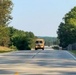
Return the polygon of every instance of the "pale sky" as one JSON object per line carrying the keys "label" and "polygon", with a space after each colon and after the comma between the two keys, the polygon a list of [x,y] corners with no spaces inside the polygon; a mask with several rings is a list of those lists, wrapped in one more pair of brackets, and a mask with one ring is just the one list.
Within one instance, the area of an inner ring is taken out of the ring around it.
{"label": "pale sky", "polygon": [[37,36],[46,36],[57,37],[57,30],[60,23],[61,21],[62,23],[62,19],[66,13],[68,13],[75,5],[76,7],[76,0],[12,0],[14,4],[13,10],[12,13],[13,20],[11,21],[10,26],[12,26],[17,29],[26,31],[30,31],[32,32]]}

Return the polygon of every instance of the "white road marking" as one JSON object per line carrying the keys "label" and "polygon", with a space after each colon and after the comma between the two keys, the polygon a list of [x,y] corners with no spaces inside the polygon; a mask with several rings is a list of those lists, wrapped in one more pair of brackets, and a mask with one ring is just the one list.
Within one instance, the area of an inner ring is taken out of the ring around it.
{"label": "white road marking", "polygon": [[72,58],[76,60],[76,57],[72,54],[70,52],[66,51],[71,57],[72,55]]}

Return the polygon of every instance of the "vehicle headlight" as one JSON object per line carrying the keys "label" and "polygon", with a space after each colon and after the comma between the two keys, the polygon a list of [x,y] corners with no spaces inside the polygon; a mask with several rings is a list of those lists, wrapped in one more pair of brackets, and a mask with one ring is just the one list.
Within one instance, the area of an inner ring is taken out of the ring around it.
{"label": "vehicle headlight", "polygon": [[41,47],[43,47],[42,45]]}
{"label": "vehicle headlight", "polygon": [[34,46],[37,48],[39,46]]}

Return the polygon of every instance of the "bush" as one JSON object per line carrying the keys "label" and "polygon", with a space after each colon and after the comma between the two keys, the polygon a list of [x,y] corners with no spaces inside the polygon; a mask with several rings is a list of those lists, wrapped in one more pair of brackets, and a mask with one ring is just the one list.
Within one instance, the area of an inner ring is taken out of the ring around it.
{"label": "bush", "polygon": [[16,46],[13,45],[9,47],[11,48],[12,49],[18,50]]}
{"label": "bush", "polygon": [[59,50],[59,46],[54,46],[51,48]]}

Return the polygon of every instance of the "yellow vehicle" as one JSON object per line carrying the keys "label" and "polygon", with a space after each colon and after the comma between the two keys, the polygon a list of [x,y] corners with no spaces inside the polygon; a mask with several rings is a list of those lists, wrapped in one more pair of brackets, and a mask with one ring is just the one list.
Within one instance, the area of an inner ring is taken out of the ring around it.
{"label": "yellow vehicle", "polygon": [[44,50],[44,43],[45,43],[43,39],[36,39],[35,46],[35,50],[40,49]]}

